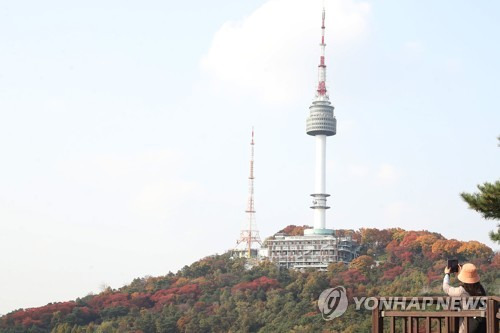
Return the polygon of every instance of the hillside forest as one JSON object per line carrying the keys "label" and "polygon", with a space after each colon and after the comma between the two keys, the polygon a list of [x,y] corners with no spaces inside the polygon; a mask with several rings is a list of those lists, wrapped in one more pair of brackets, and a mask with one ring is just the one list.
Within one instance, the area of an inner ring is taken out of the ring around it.
{"label": "hillside forest", "polygon": [[[355,311],[352,304],[343,316],[330,321],[323,320],[317,306],[317,298],[324,289],[341,285],[345,287],[350,300],[355,296],[412,296],[443,295],[441,288],[444,267],[448,258],[458,258],[461,263],[472,262],[478,267],[482,283],[489,295],[498,295],[500,286],[500,254],[480,242],[448,239],[437,233],[426,231],[408,231],[397,228],[380,230],[369,228],[357,230],[337,230],[338,235],[351,235],[360,245],[360,255],[348,265],[337,263],[330,264],[327,271],[299,271],[280,268],[271,262],[263,261],[250,268],[244,259],[232,259],[230,253],[209,256],[184,267],[176,273],[170,272],[164,276],[135,278],[130,284],[117,289],[108,288],[97,294],[89,294],[75,300],[48,304],[41,307],[17,310],[0,317],[0,333],[24,332],[39,333],[92,333],[133,332],[137,333],[178,332],[370,332],[370,313],[366,310]],[[291,225],[280,231],[288,235],[301,235],[306,226],[295,226]],[[452,276],[452,283],[457,284],[457,280]]]}

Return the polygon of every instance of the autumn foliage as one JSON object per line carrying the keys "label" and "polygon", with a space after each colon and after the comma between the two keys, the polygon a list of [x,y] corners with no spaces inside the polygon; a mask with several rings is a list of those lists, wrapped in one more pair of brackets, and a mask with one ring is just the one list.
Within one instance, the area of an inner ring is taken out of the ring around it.
{"label": "autumn foliage", "polygon": [[284,235],[291,236],[300,236],[304,235],[304,230],[310,228],[310,226],[304,225],[302,226],[290,225],[279,231],[279,233],[283,233]]}
{"label": "autumn foliage", "polygon": [[236,292],[240,291],[249,290],[255,291],[260,289],[266,291],[270,289],[279,287],[279,283],[277,280],[268,278],[264,276],[249,282],[243,282],[235,285],[232,289],[233,292]]}
{"label": "autumn foliage", "polygon": [[[408,231],[398,228],[380,230],[372,228],[365,228],[358,231],[340,230],[337,235],[351,235],[360,245],[360,255],[348,265],[341,263],[332,263],[326,272],[308,271],[303,272],[277,268],[273,263],[263,262],[250,269],[246,268],[244,259],[232,259],[229,254],[207,257],[183,268],[175,274],[171,273],[164,276],[139,278],[135,279],[128,285],[116,290],[107,289],[97,295],[89,295],[69,302],[52,303],[42,307],[14,311],[0,318],[0,333],[35,332],[73,333],[94,332],[168,332],[253,331],[282,332],[289,331],[306,332],[336,331],[362,332],[369,331],[370,318],[368,313],[349,311],[344,315],[345,320],[325,322],[317,310],[316,303],[318,296],[324,289],[340,285],[345,287],[349,296],[375,296],[392,295],[405,296],[440,295],[443,271],[447,258],[457,258],[461,263],[472,262],[479,268],[482,282],[490,295],[496,292],[495,286],[499,285],[500,254],[494,252],[487,246],[476,241],[447,240],[441,235],[426,231]],[[280,231],[288,235],[301,235],[307,226],[289,226]]]}

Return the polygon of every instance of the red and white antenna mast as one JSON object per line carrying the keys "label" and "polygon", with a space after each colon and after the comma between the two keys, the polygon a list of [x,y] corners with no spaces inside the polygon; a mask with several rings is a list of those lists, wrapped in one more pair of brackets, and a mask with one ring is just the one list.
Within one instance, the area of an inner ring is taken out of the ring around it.
{"label": "red and white antenna mast", "polygon": [[[249,190],[246,212],[247,216],[247,221],[243,226],[235,250],[242,256],[249,258],[256,256],[258,248],[261,246],[261,242],[258,229],[257,229],[255,220],[254,191],[254,144],[255,146],[254,137],[254,131],[252,127],[252,136],[250,146],[251,146],[250,165],[249,186],[248,190]],[[252,255],[252,249],[254,250],[255,255]]]}
{"label": "red and white antenna mast", "polygon": [[326,75],[325,52],[325,46],[326,48],[325,39],[325,8],[323,5],[322,16],[321,34],[321,38],[320,51],[321,49],[320,58],[320,63],[318,67],[318,77],[317,98],[320,99],[328,99],[327,91],[326,86]]}

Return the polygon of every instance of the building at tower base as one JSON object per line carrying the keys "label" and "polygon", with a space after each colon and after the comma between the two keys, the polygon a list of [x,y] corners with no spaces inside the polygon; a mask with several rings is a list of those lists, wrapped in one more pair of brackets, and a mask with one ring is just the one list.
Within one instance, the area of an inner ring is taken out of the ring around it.
{"label": "building at tower base", "polygon": [[[263,254],[267,256],[270,261],[282,267],[298,269],[304,269],[308,268],[321,270],[325,270],[329,264],[336,262],[348,263],[354,259],[357,255],[358,247],[357,243],[349,236],[336,236],[334,231],[332,234],[328,235],[311,234],[302,236],[289,236],[279,233],[275,234],[272,238],[267,239],[264,244],[266,250]],[[306,231],[315,229],[306,229]]]}

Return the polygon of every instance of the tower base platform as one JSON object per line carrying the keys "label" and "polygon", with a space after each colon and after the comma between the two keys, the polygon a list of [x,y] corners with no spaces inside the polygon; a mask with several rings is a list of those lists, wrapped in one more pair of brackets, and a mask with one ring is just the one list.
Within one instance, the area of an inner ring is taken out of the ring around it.
{"label": "tower base platform", "polygon": [[304,232],[304,236],[309,236],[326,235],[334,235],[335,233],[336,232],[332,229],[305,229]]}

